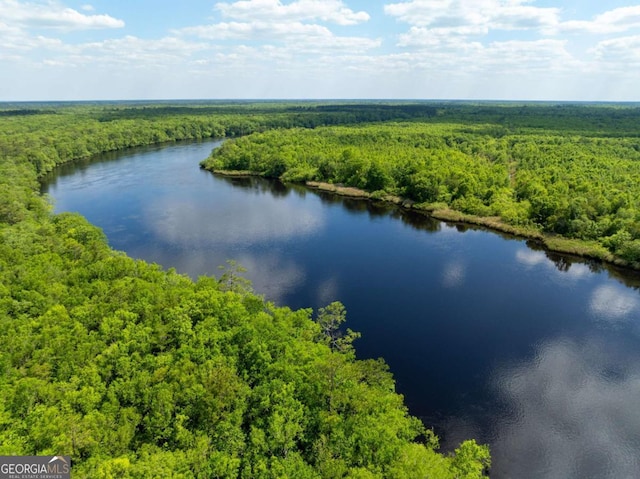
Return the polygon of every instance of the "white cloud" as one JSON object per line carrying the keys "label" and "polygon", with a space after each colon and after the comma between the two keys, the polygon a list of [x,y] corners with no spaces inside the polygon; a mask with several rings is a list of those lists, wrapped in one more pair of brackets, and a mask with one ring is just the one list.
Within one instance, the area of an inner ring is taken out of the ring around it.
{"label": "white cloud", "polygon": [[409,30],[399,35],[397,46],[412,48],[421,53],[432,69],[447,68],[466,71],[467,73],[490,70],[492,74],[506,73],[510,75],[531,72],[535,70],[547,72],[575,69],[580,66],[567,49],[567,41],[558,39],[512,39],[504,41],[488,41],[491,31],[532,30],[540,33],[549,31],[559,23],[559,9],[534,7],[521,0],[412,0],[414,1],[385,5],[385,13],[411,25]]}
{"label": "white cloud", "polygon": [[640,35],[634,36],[628,36],[605,40],[598,43],[594,48],[590,50],[596,60],[604,62],[613,62],[617,63],[627,71],[629,66],[635,64],[636,66],[640,64]]}
{"label": "white cloud", "polygon": [[[624,7],[613,9],[596,16],[591,20],[573,20],[561,21],[561,10],[557,8],[530,6],[528,0],[414,0],[405,2],[385,5],[385,13],[422,30],[428,29],[431,35],[449,36],[454,35],[485,35],[494,30],[533,30],[543,34],[576,33],[603,34],[618,33],[640,28],[640,5]],[[408,43],[401,40],[400,44]]]}
{"label": "white cloud", "polygon": [[45,60],[44,59],[43,64],[47,66],[58,67],[62,67],[69,66],[69,64],[62,62],[54,60]]}
{"label": "white cloud", "polygon": [[401,71],[422,76],[441,97],[468,98],[519,98],[542,99],[563,98],[613,100],[632,98],[640,64],[640,36],[604,39],[597,44],[595,34],[611,34],[640,28],[640,5],[612,9],[585,21],[579,19],[578,12],[557,8],[536,6],[533,0],[407,0],[385,4],[384,11],[387,16],[408,25],[407,30],[398,34],[395,45],[399,49],[386,58],[401,63]]}
{"label": "white cloud", "polygon": [[185,28],[175,32],[182,35],[193,35],[204,40],[235,40],[251,42],[260,41],[283,43],[293,51],[319,52],[325,49],[349,49],[353,52],[363,51],[380,46],[381,41],[362,37],[335,36],[326,26],[311,24],[305,24],[300,22],[284,23],[273,23],[259,22],[245,23],[233,22]]}
{"label": "white cloud", "polygon": [[384,9],[385,13],[411,25],[440,29],[443,33],[464,35],[486,33],[490,30],[523,30],[547,28],[558,23],[559,9],[555,8],[542,8],[525,5],[526,0],[414,0],[410,1],[385,5]]}
{"label": "white cloud", "polygon": [[531,30],[544,29],[557,24],[560,9],[554,8],[544,8],[522,5],[518,2],[509,3],[503,6],[504,2],[500,2],[499,6],[496,6],[496,11],[489,18],[490,25],[492,29],[510,30]]}
{"label": "white cloud", "polygon": [[[218,2],[212,10],[217,20],[184,28],[163,17],[170,7],[163,6],[156,19],[154,38],[136,30],[101,32],[90,41],[73,35],[55,37],[55,32],[123,26],[124,22],[107,15],[99,15],[80,2],[72,10],[61,0],[0,0],[0,58],[14,74],[4,82],[4,89],[25,98],[46,83],[49,92],[54,80],[63,82],[63,65],[76,66],[67,73],[78,80],[79,67],[85,67],[87,77],[91,69],[110,70],[125,83],[138,81],[146,87],[154,77],[143,68],[156,67],[172,72],[154,83],[160,93],[162,84],[172,84],[172,96],[181,96],[181,84],[201,87],[196,96],[210,96],[212,91],[229,96],[260,95],[280,97],[463,98],[626,100],[637,97],[637,80],[640,63],[640,38],[631,34],[622,38],[596,38],[591,33],[627,31],[637,25],[637,7],[615,8],[584,23],[576,12],[571,19],[567,10],[536,7],[537,2],[520,0],[391,0],[384,9],[370,10],[376,22],[369,22],[369,13],[350,8],[346,0],[250,0]],[[406,31],[394,32],[393,22],[406,24]],[[349,27],[356,33],[344,34]],[[95,85],[92,94],[101,90]]]}
{"label": "white cloud", "polygon": [[275,23],[259,22],[245,23],[234,22],[230,23],[221,23],[207,26],[189,27],[182,30],[182,32],[193,34],[204,39],[215,40],[221,39],[264,40],[282,40],[308,37],[315,38],[332,36],[330,30],[323,26],[315,24],[305,24],[300,22],[282,23]]}
{"label": "white cloud", "polygon": [[166,37],[159,39],[150,40],[128,35],[121,38],[107,40],[102,42],[89,43],[80,45],[78,49],[99,51],[111,55],[115,55],[123,57],[144,57],[171,56],[182,57],[207,48],[209,47],[205,44],[201,43],[188,42],[180,38],[174,37]]}
{"label": "white cloud", "polygon": [[403,47],[441,47],[448,48],[463,45],[478,45],[473,43],[465,41],[463,36],[486,34],[486,28],[470,26],[460,27],[456,29],[456,35],[452,35],[450,29],[421,27],[413,26],[406,33],[400,34],[397,45]]}
{"label": "white cloud", "polygon": [[401,35],[399,45],[404,46],[419,47],[408,52],[409,57],[413,57],[412,65],[414,69],[422,67],[432,70],[463,72],[470,73],[482,71],[492,75],[505,74],[511,75],[522,74],[531,74],[535,71],[540,71],[546,75],[556,72],[574,71],[584,66],[568,52],[565,40],[543,39],[529,41],[515,40],[496,42],[485,44],[478,41],[470,41],[461,37],[451,37],[419,27],[413,27],[408,33]]}
{"label": "white cloud", "polygon": [[546,72],[572,69],[577,66],[577,62],[566,49],[566,40],[541,39],[533,41],[519,41],[515,40],[491,43],[483,52],[484,57],[483,65],[488,66],[493,66],[500,71],[510,71],[519,70],[525,73],[535,70],[541,70]]}
{"label": "white cloud", "polygon": [[453,0],[414,0],[406,2],[384,5],[384,12],[388,15],[396,17],[399,20],[414,25],[433,25],[439,18],[443,23],[447,18],[449,25],[461,23],[460,15],[456,20],[456,16],[450,13],[456,2]]}
{"label": "white cloud", "polygon": [[28,50],[36,51],[40,55],[28,57],[22,56],[24,61],[33,60],[38,57],[42,58],[41,65],[50,66],[63,66],[76,67],[80,65],[93,65],[102,68],[110,68],[117,69],[125,66],[140,69],[155,67],[165,68],[181,64],[190,59],[195,53],[209,48],[207,44],[187,41],[180,38],[172,37],[166,37],[155,40],[148,40],[128,35],[121,38],[111,39],[102,41],[77,44],[68,44],[58,39],[42,37],[20,37],[22,41],[19,47],[23,54]]}
{"label": "white cloud", "polygon": [[41,35],[31,35],[24,31],[19,27],[15,25],[9,25],[0,22],[0,49],[6,53],[11,52],[14,54],[16,59],[22,59],[25,53],[31,51],[36,51],[40,53],[46,53],[52,51],[69,51],[70,47],[64,44],[62,40],[55,38],[46,37]]}
{"label": "white cloud", "polygon": [[33,2],[25,3],[14,0],[0,0],[0,10],[2,14],[2,20],[23,28],[45,28],[61,30],[79,30],[113,28],[124,28],[124,22],[108,15],[86,15],[70,8],[65,7],[57,2]]}
{"label": "white cloud", "polygon": [[373,39],[368,37],[336,35],[326,26],[317,22],[330,22],[342,25],[351,25],[369,20],[369,15],[365,12],[354,12],[346,7],[341,0],[298,0],[284,5],[280,0],[243,0],[232,3],[218,3],[215,7],[226,18],[232,20],[212,24],[187,27],[172,32],[181,36],[194,36],[203,40],[214,42],[235,42],[237,45],[226,45],[227,54],[238,55],[237,44],[241,42],[254,46],[258,41],[262,44],[245,52],[266,51],[271,56],[277,56],[291,61],[294,55],[313,55],[331,54],[337,50],[345,50],[355,54],[379,47],[382,43],[382,39]]}
{"label": "white cloud", "polygon": [[334,23],[341,25],[351,25],[368,21],[370,17],[365,11],[355,12],[345,6],[344,2],[340,0],[298,0],[285,5],[278,0],[242,0],[232,3],[217,3],[215,7],[226,17],[246,21],[279,21],[296,22],[308,20],[317,20]]}
{"label": "white cloud", "polygon": [[605,34],[625,32],[631,29],[635,29],[640,28],[640,5],[618,8],[606,12],[595,17],[590,21],[574,20],[563,22],[558,26],[558,30],[562,32],[582,32],[596,34]]}
{"label": "white cloud", "polygon": [[15,49],[20,50],[25,48],[25,36],[21,29],[14,25],[10,25],[0,21],[0,51],[6,51]]}

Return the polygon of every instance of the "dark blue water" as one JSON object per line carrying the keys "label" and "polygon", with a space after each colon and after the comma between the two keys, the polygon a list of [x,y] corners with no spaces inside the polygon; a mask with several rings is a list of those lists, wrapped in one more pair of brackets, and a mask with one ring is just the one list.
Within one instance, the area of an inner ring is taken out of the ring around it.
{"label": "dark blue water", "polygon": [[317,308],[339,299],[348,310],[348,326],[363,334],[356,344],[359,357],[383,357],[390,366],[411,413],[436,429],[446,449],[471,436],[490,444],[493,460],[492,477],[634,478],[640,469],[640,280],[638,276],[536,249],[522,240],[475,228],[447,224],[386,206],[345,199],[255,178],[233,179],[217,178],[197,166],[217,143],[211,141],[131,150],[58,170],[43,187],[54,199],[56,211],[78,211],[104,230],[112,246],[133,256],[174,268],[193,277],[206,274],[220,275],[218,267],[233,258],[246,268],[255,290],[280,305]]}

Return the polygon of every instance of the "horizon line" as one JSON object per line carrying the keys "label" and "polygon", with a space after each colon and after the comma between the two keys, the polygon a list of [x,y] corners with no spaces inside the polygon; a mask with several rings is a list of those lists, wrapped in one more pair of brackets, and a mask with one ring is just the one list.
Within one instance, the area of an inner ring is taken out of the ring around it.
{"label": "horizon line", "polygon": [[265,103],[274,102],[279,103],[312,102],[325,103],[329,102],[380,103],[384,102],[405,103],[472,103],[476,102],[485,103],[510,103],[583,104],[640,104],[640,100],[557,100],[549,99],[545,100],[537,99],[496,99],[488,98],[484,99],[462,98],[346,98],[174,98],[138,99],[132,98],[128,99],[101,99],[47,100],[0,100],[0,104],[42,104],[87,103],[168,103],[174,102],[181,103],[213,103],[217,102],[224,103]]}

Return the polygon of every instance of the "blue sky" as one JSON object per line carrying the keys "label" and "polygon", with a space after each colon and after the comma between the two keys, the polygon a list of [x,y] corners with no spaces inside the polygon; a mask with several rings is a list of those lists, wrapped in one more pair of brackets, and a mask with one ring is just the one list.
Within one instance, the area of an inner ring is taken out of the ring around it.
{"label": "blue sky", "polygon": [[632,1],[524,0],[227,0],[140,1],[0,0],[0,101],[39,100],[242,98],[340,98],[640,101],[640,4]]}

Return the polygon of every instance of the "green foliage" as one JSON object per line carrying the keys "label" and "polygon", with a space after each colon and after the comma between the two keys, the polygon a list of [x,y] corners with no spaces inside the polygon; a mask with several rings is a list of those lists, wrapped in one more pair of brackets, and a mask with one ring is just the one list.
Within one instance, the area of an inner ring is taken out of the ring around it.
{"label": "green foliage", "polygon": [[[357,333],[338,334],[347,314],[340,303],[331,303],[312,320],[312,311],[277,307],[254,294],[232,261],[218,279],[203,276],[196,283],[176,272],[130,258],[109,248],[101,231],[76,214],[51,215],[47,200],[38,194],[37,178],[58,164],[99,152],[142,144],[208,136],[237,135],[275,127],[336,123],[403,113],[403,108],[369,108],[332,111],[313,106],[268,106],[208,105],[190,106],[135,106],[33,107],[34,112],[14,112],[0,117],[0,416],[0,453],[7,455],[70,454],[75,478],[208,478],[455,477],[485,468],[486,456],[464,449],[454,456],[440,455],[431,437],[419,420],[410,417],[383,361],[357,361],[351,344]],[[340,174],[364,179],[364,185],[388,186],[383,164],[360,155],[356,167],[331,166]],[[279,174],[294,161],[294,149],[284,150],[260,166],[268,174]],[[264,160],[246,152],[241,142],[227,147],[237,165]],[[410,117],[432,110],[408,109]]]}
{"label": "green foliage", "polygon": [[348,329],[344,335],[340,330],[341,325],[346,321],[346,311],[343,305],[339,302],[333,302],[326,307],[319,309],[316,320],[320,327],[322,332],[325,336],[332,350],[343,352],[349,351],[354,340],[360,337],[360,334]]}
{"label": "green foliage", "polygon": [[451,467],[456,477],[462,479],[477,479],[483,477],[485,472],[490,466],[491,462],[488,448],[485,446],[480,446],[473,440],[466,440],[455,451]]}
{"label": "green foliage", "polygon": [[383,193],[408,198],[429,211],[442,204],[460,212],[481,217],[494,217],[506,225],[520,226],[585,242],[585,246],[597,241],[620,259],[632,263],[640,262],[640,146],[634,124],[640,116],[638,107],[522,105],[485,105],[481,107],[461,105],[438,105],[437,114],[409,122],[319,127],[312,130],[298,128],[257,133],[226,144],[202,164],[207,168],[234,169],[242,158],[242,168],[267,176],[278,176],[287,181],[320,181],[359,188],[383,197]]}

